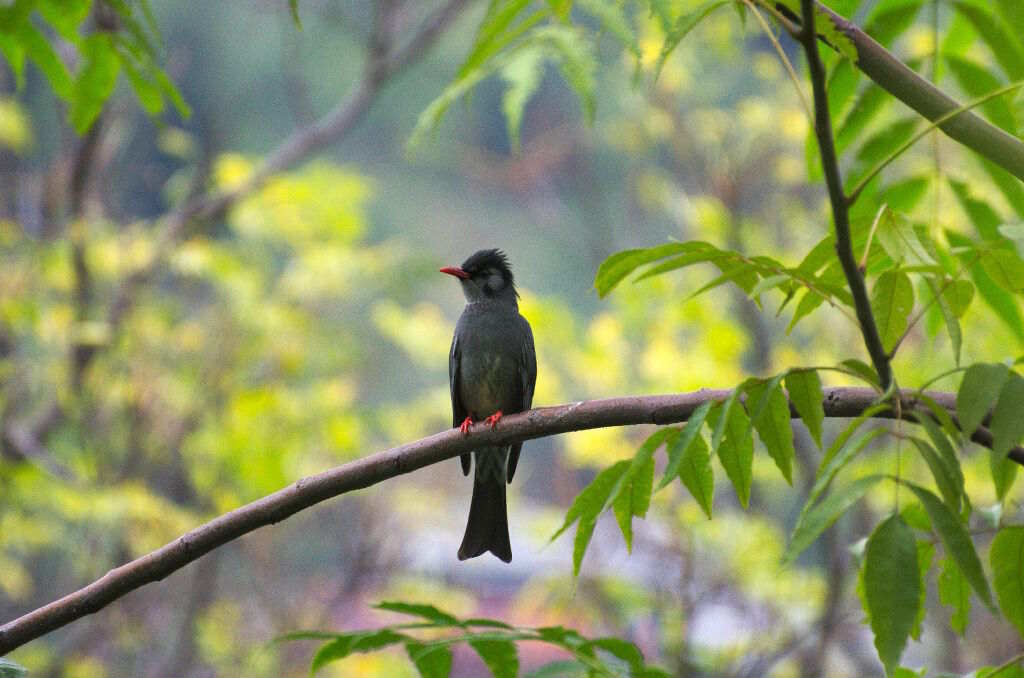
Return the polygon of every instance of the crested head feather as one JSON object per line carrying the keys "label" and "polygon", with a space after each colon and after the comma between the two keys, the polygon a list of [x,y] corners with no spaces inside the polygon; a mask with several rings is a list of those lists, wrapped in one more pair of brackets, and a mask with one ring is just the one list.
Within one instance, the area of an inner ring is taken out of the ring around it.
{"label": "crested head feather", "polygon": [[[498,272],[505,283],[500,288],[511,292],[512,299],[519,296],[514,283],[514,279],[507,255],[502,250],[496,249],[479,250],[464,261],[461,268],[473,278],[484,275],[489,271]],[[494,294],[490,287],[485,285],[481,289],[488,297]]]}

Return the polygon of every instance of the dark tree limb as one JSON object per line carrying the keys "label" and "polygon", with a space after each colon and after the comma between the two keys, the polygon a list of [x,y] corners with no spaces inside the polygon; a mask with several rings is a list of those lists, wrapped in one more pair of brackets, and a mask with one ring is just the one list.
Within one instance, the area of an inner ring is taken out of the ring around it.
{"label": "dark tree limb", "polygon": [[[313,476],[303,478],[283,489],[209,521],[159,549],[112,570],[94,582],[62,598],[0,626],[0,657],[28,642],[102,608],[135,589],[164,578],[207,553],[258,528],[277,523],[302,510],[336,496],[351,492],[459,455],[484,445],[499,445],[579,430],[642,424],[675,424],[686,420],[699,405],[711,400],[725,400],[732,391],[704,389],[691,393],[653,396],[620,397],[541,408],[503,418],[500,426],[492,429],[481,423],[474,425],[468,436],[453,428],[340,466]],[[825,415],[834,418],[854,418],[878,401],[878,392],[865,388],[826,388],[823,405]],[[902,392],[898,410],[902,417],[912,422],[917,410],[913,391]],[[940,406],[955,412],[955,393],[926,392]],[[1024,466],[1024,449],[1014,448],[1008,456]],[[972,439],[991,444],[991,434],[981,428]],[[879,418],[896,418],[897,410],[889,409],[874,415]]]}
{"label": "dark tree limb", "polygon": [[818,49],[818,37],[814,26],[815,0],[801,0],[804,24],[798,36],[806,54],[814,99],[814,126],[831,205],[836,236],[836,251],[852,294],[855,310],[865,345],[878,375],[883,390],[888,390],[893,380],[890,358],[883,345],[871,307],[863,275],[858,266],[853,250],[847,198],[844,193],[835,149],[825,84],[826,78]]}

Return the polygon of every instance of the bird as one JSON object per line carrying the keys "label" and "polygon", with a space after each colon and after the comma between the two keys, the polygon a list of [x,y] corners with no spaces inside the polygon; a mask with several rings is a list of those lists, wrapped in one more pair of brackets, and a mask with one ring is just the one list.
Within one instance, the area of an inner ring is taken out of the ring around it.
{"label": "bird", "polygon": [[[444,267],[439,270],[458,279],[467,302],[455,328],[449,355],[449,381],[454,425],[467,435],[472,424],[481,420],[493,428],[504,415],[531,409],[537,373],[537,364],[532,330],[527,320],[519,313],[518,294],[507,256],[500,249],[484,249],[473,254],[459,266]],[[459,561],[490,552],[506,563],[511,561],[505,485],[512,482],[522,447],[520,442],[509,445],[481,447],[460,457],[463,474],[467,476],[475,462],[472,498],[465,534],[458,552]]]}

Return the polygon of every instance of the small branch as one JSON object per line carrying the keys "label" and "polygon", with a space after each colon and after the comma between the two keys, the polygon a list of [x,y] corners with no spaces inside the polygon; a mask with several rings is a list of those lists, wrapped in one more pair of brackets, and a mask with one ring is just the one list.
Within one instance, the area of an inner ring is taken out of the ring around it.
{"label": "small branch", "polygon": [[864,281],[853,252],[847,200],[844,194],[835,150],[825,85],[825,74],[818,50],[817,35],[814,26],[814,0],[801,0],[804,26],[798,37],[803,46],[807,57],[815,104],[815,131],[832,209],[836,235],[836,250],[853,297],[855,310],[866,347],[879,377],[882,390],[888,390],[892,382],[891,366],[876,325]]}
{"label": "small branch", "polygon": [[[159,549],[112,570],[94,582],[47,605],[0,626],[0,656],[73,621],[97,611],[135,589],[164,578],[216,548],[261,527],[276,523],[325,500],[449,459],[483,446],[503,445],[578,430],[642,424],[672,424],[684,421],[704,402],[727,399],[732,391],[704,389],[691,393],[653,396],[618,397],[537,409],[504,417],[500,426],[493,429],[481,423],[474,425],[469,436],[452,429],[339,466],[314,476],[303,478],[283,489],[211,520]],[[877,402],[877,392],[867,388],[826,388],[822,407],[827,417],[854,418]],[[903,391],[899,408],[905,418],[913,416],[916,402],[913,391]],[[928,396],[954,413],[956,396],[952,393],[928,392]],[[991,446],[991,433],[981,428],[972,439]],[[1014,448],[1008,457],[1024,465],[1024,449]],[[879,418],[895,418],[894,408],[875,414]],[[791,416],[796,417],[795,408],[791,407]]]}

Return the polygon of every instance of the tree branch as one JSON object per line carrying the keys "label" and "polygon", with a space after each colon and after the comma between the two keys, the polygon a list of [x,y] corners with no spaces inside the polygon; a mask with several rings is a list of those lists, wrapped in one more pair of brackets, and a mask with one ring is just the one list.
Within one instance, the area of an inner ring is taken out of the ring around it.
{"label": "tree branch", "polygon": [[858,266],[853,250],[847,200],[843,190],[834,143],[825,85],[825,74],[818,50],[818,39],[814,24],[814,0],[801,0],[804,24],[798,38],[802,44],[807,57],[810,78],[812,82],[815,112],[814,127],[833,214],[836,236],[836,251],[852,294],[855,309],[865,345],[877,372],[883,390],[887,390],[893,381],[890,360],[885,350],[871,308],[863,276]]}
{"label": "tree branch", "polygon": [[[362,119],[388,81],[429,50],[465,7],[469,0],[449,0],[430,17],[426,18],[404,46],[392,48],[394,25],[390,20],[376,22],[373,35],[367,49],[367,64],[362,77],[345,98],[315,123],[295,131],[280,143],[241,185],[231,189],[196,196],[161,218],[151,259],[140,268],[127,275],[116,288],[106,319],[108,336],[112,339],[134,304],[138,287],[149,280],[158,272],[187,226],[220,218],[235,204],[263,186],[271,177],[290,168],[326,146],[344,138]],[[64,411],[54,397],[43,409],[55,415],[40,419],[42,426],[21,428],[29,433],[30,438],[44,444],[49,432],[63,419]],[[91,346],[80,353],[76,344],[74,362],[76,379],[80,379],[101,347]],[[25,436],[15,435],[5,427],[3,438],[19,441]],[[391,0],[382,0],[382,7],[391,5]],[[381,44],[388,47],[387,53],[382,53]]]}
{"label": "tree branch", "polygon": [[[908,67],[856,25],[819,2],[813,2],[817,11],[827,15],[841,33],[849,38],[857,50],[857,67],[883,89],[928,120],[933,122],[961,107],[960,103]],[[965,111],[941,123],[938,127],[949,137],[983,156],[1024,182],[1024,141],[1010,134],[971,112]],[[772,8],[785,17],[790,17],[789,9],[777,4]],[[792,27],[786,27],[792,33]]]}
{"label": "tree branch", "polygon": [[[623,397],[579,402],[506,416],[496,429],[477,423],[466,436],[455,428],[345,464],[313,476],[303,478],[283,489],[209,521],[159,549],[112,570],[94,582],[47,605],[0,626],[0,657],[28,642],[102,608],[137,588],[164,578],[216,548],[257,529],[281,521],[298,512],[326,500],[449,459],[483,446],[501,445],[578,430],[641,424],[675,424],[686,420],[699,405],[711,400],[725,400],[732,391],[704,389],[691,393],[667,395]],[[878,392],[867,388],[825,388],[823,406],[826,416],[836,418],[856,417],[877,401]],[[929,410],[916,408],[915,391],[900,393],[899,413],[910,422],[915,413]],[[955,412],[955,393],[927,392],[941,406]],[[972,439],[991,446],[992,435],[983,428]],[[1024,464],[1024,449],[1014,448],[1008,456],[1018,463]],[[896,418],[895,408],[873,415],[878,418]],[[795,408],[791,407],[791,415],[796,418]]]}

